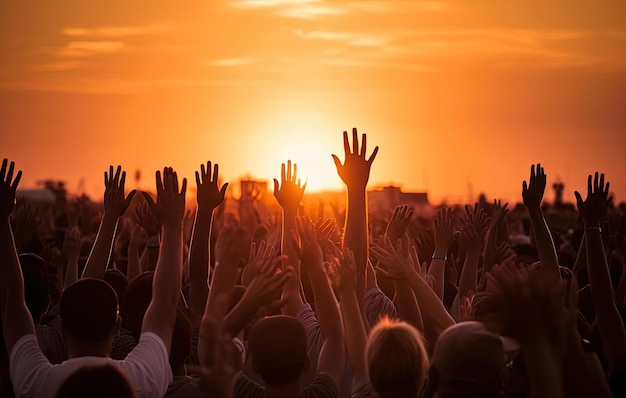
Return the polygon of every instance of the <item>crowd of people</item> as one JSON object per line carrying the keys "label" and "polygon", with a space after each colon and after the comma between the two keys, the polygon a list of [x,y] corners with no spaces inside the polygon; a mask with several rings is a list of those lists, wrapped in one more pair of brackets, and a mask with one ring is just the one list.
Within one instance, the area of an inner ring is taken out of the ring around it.
{"label": "crowd of people", "polygon": [[344,160],[333,155],[338,174],[347,187],[346,209],[328,217],[303,204],[304,187],[291,160],[282,166],[280,179],[274,179],[274,195],[283,215],[263,217],[251,201],[240,201],[237,211],[226,210],[227,183],[220,186],[218,165],[209,162],[196,172],[196,211],[185,211],[187,184],[170,166],[156,172],[156,198],[147,192],[125,191],[126,172],[119,166],[104,172],[103,212],[85,200],[68,201],[44,210],[15,196],[22,174],[14,163],[4,158],[0,172],[0,309],[3,334],[0,344],[0,397],[440,397],[626,397],[626,333],[624,325],[626,301],[626,207],[614,204],[604,174],[588,175],[588,192],[576,193],[576,207],[557,208],[542,203],[547,181],[542,165],[533,165],[521,191],[523,204],[512,209],[498,201],[439,208],[434,219],[427,219],[405,204],[384,212],[368,213],[366,189],[378,147],[368,156],[366,135],[344,133]]}

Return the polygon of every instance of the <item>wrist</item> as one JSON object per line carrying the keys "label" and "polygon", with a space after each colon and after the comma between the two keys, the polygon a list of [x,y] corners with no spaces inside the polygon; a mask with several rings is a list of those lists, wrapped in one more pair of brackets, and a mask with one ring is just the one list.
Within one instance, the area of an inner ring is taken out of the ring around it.
{"label": "wrist", "polygon": [[447,251],[444,252],[435,250],[434,254],[433,252],[432,260],[441,260],[446,261],[447,259]]}

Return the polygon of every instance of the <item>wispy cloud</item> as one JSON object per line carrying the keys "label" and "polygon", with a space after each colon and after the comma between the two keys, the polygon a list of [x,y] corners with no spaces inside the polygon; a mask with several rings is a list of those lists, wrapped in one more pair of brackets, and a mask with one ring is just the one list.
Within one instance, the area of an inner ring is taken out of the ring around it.
{"label": "wispy cloud", "polygon": [[159,34],[170,31],[173,27],[163,24],[151,24],[153,25],[133,26],[106,26],[89,28],[81,27],[66,27],[62,28],[61,33],[66,36],[71,37],[90,37],[113,38],[120,38],[134,36]]}
{"label": "wispy cloud", "polygon": [[264,8],[273,10],[280,16],[298,19],[310,20],[326,16],[335,16],[344,14],[348,11],[339,3],[331,3],[320,0],[233,0],[229,3],[235,8],[248,9],[260,9]]}
{"label": "wispy cloud", "polygon": [[381,34],[372,34],[353,32],[316,31],[305,31],[301,29],[294,31],[298,37],[308,40],[318,40],[340,42],[350,46],[369,47],[383,47],[389,40],[388,36]]}
{"label": "wispy cloud", "polygon": [[250,64],[254,62],[254,58],[250,57],[241,57],[237,58],[231,58],[217,59],[206,62],[209,66],[224,67],[232,67],[245,65]]}

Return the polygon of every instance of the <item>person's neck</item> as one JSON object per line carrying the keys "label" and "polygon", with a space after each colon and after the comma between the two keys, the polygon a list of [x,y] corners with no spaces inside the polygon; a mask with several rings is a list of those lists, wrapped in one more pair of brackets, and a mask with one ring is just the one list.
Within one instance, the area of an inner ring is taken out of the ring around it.
{"label": "person's neck", "polygon": [[89,356],[102,357],[110,357],[110,345],[105,342],[101,342],[87,343],[79,342],[75,341],[67,341],[68,353],[68,358],[72,359],[73,358]]}
{"label": "person's neck", "polygon": [[290,384],[278,386],[265,386],[265,398],[292,398],[296,396],[300,391],[300,381],[299,379],[295,382]]}

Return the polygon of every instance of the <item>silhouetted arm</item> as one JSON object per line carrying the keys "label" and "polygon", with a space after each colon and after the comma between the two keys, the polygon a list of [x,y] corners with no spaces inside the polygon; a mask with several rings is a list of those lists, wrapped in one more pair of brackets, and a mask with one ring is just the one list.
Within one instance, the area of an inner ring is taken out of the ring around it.
{"label": "silhouetted arm", "polygon": [[623,322],[617,309],[601,234],[601,226],[606,216],[606,209],[613,198],[608,198],[609,184],[604,185],[604,174],[599,175],[596,171],[592,185],[592,177],[588,176],[588,189],[587,198],[583,201],[579,192],[575,192],[578,208],[582,216],[585,227],[585,236],[587,255],[587,266],[596,316],[604,350],[610,369],[612,369],[619,359],[623,359],[626,354],[626,333]]}
{"label": "silhouetted arm", "polygon": [[357,296],[362,307],[365,288],[365,269],[367,261],[368,251],[367,197],[366,190],[372,164],[378,152],[378,147],[375,147],[370,157],[366,158],[367,147],[366,134],[362,134],[361,147],[359,145],[357,129],[353,127],[352,134],[352,150],[351,150],[347,132],[343,131],[344,149],[345,159],[343,165],[336,155],[332,155],[338,174],[347,187],[347,212],[344,230],[344,246],[353,251],[355,259],[357,275]]}
{"label": "silhouetted arm", "polygon": [[534,235],[541,267],[540,269],[543,277],[555,281],[561,280],[556,250],[552,237],[540,206],[544,194],[546,183],[546,177],[543,167],[538,163],[536,168],[532,164],[529,182],[523,181],[522,195],[524,203],[529,212],[531,223],[531,227]]}
{"label": "silhouetted arm", "polygon": [[465,261],[461,272],[458,289],[458,294],[459,298],[468,297],[471,292],[477,293],[477,284],[480,253],[488,226],[488,219],[483,210],[475,206],[474,211],[468,206],[466,206],[467,221],[460,235],[460,248],[465,251]]}
{"label": "silhouetted arm", "polygon": [[142,273],[140,255],[147,242],[148,238],[146,231],[139,225],[135,225],[132,231],[128,249],[127,278],[129,282]]}
{"label": "silhouetted arm", "polygon": [[302,185],[300,179],[297,178],[297,165],[294,163],[292,171],[291,160],[288,160],[287,166],[283,163],[281,167],[281,180],[280,185],[277,179],[274,179],[274,195],[283,211],[283,226],[281,244],[281,254],[287,256],[283,262],[283,268],[292,267],[295,277],[288,280],[284,287],[282,295],[286,303],[282,310],[283,314],[294,316],[303,303],[300,293],[301,287],[301,276],[299,259],[296,248],[290,237],[291,231],[296,231],[296,219],[298,207],[302,199],[306,186],[306,182]]}
{"label": "silhouetted arm", "polygon": [[8,161],[5,157],[0,170],[0,259],[0,268],[2,277],[0,279],[0,303],[4,340],[7,352],[11,353],[16,342],[26,334],[35,334],[33,322],[25,303],[23,278],[15,245],[10,220],[10,216],[15,207],[15,193],[22,174],[20,169],[13,179],[14,167],[14,162],[11,162],[7,170]]}
{"label": "silhouetted arm", "polygon": [[428,270],[428,274],[433,276],[435,280],[435,292],[440,299],[443,300],[445,276],[445,266],[447,259],[448,250],[454,239],[453,218],[452,209],[444,207],[437,212],[434,225],[435,243],[435,250]]}
{"label": "silhouetted arm", "polygon": [[63,253],[66,259],[66,268],[63,286],[63,289],[73,283],[78,279],[78,267],[81,239],[80,232],[77,226],[75,226],[66,230],[63,245]]}
{"label": "silhouetted arm", "polygon": [[126,171],[122,172],[121,166],[118,166],[114,176],[113,173],[113,166],[110,166],[109,171],[104,173],[105,190],[104,199],[104,212],[96,238],[92,249],[87,261],[82,277],[103,278],[105,272],[108,264],[118,220],[124,213],[127,209],[136,193],[136,190],[131,191],[127,197],[124,196],[124,190]]}
{"label": "silhouetted arm", "polygon": [[172,335],[180,293],[182,274],[182,224],[185,208],[186,179],[183,179],[182,186],[179,191],[178,178],[172,168],[165,168],[162,179],[160,171],[156,171],[157,199],[156,204],[147,192],[143,194],[156,217],[163,223],[161,246],[153,281],[152,298],[143,320],[142,333],[149,332],[157,334],[162,340],[169,355]]}
{"label": "silhouetted arm", "polygon": [[203,313],[208,295],[209,266],[210,250],[209,239],[213,217],[213,211],[223,202],[228,183],[224,184],[220,189],[218,183],[219,167],[216,163],[212,171],[212,163],[207,161],[207,166],[201,165],[200,173],[196,170],[197,202],[198,206],[193,230],[189,258],[189,272],[190,279],[189,306],[192,312],[194,325],[198,324]]}
{"label": "silhouetted arm", "polygon": [[[318,244],[313,225],[309,219],[297,218],[297,228],[301,243],[299,254],[302,264],[306,268],[311,281],[316,305],[316,313],[318,318],[320,330],[325,339],[319,355],[318,364],[318,373],[326,373],[332,376],[338,384],[341,379],[345,365],[345,350],[343,338],[342,320],[337,303],[322,262],[322,251]],[[291,237],[295,242],[295,235]]]}

